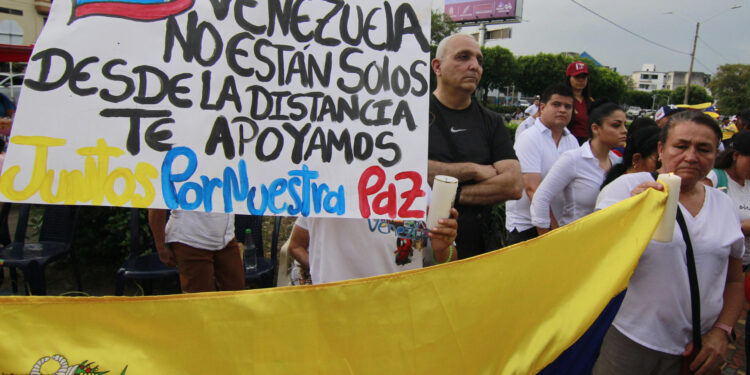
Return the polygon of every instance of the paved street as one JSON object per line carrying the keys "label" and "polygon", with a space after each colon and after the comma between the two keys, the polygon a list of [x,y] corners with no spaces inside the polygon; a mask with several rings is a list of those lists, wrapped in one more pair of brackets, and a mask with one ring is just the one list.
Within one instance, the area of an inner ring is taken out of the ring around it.
{"label": "paved street", "polygon": [[728,357],[728,363],[722,372],[723,375],[746,375],[745,343],[745,329],[746,321],[745,322],[746,313],[744,310],[739,321],[735,328],[737,333],[737,340],[734,344],[730,344],[730,351]]}

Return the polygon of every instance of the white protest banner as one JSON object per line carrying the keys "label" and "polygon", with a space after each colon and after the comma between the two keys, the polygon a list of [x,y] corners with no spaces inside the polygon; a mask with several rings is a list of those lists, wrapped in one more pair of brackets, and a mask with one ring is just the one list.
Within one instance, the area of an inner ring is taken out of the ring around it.
{"label": "white protest banner", "polygon": [[29,62],[0,183],[0,193],[5,200],[40,203],[126,206],[275,215],[424,218],[428,128],[430,1],[256,0],[62,0],[53,2],[52,11]]}

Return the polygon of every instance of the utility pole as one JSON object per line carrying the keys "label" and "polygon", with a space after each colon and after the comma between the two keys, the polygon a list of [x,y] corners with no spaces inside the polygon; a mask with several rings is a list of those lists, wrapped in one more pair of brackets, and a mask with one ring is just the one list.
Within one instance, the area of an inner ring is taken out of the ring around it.
{"label": "utility pole", "polygon": [[693,46],[691,56],[690,64],[686,79],[686,87],[685,91],[684,104],[690,104],[688,103],[690,84],[694,62],[697,42],[699,31],[700,26],[700,22],[696,22],[696,28]]}

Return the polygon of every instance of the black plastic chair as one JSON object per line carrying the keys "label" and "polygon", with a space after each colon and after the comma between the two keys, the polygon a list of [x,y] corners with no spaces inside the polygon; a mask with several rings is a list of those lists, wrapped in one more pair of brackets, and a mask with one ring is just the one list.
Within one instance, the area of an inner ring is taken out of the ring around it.
{"label": "black plastic chair", "polygon": [[135,208],[130,208],[130,249],[128,257],[122,265],[117,271],[116,276],[115,295],[122,296],[124,292],[125,281],[129,279],[143,281],[143,290],[145,295],[151,295],[153,292],[153,281],[159,279],[172,279],[176,280],[179,289],[179,274],[177,268],[164,265],[160,260],[156,251],[146,254],[140,245],[140,224],[139,209]]}
{"label": "black plastic chair", "polygon": [[273,287],[276,281],[278,246],[278,241],[281,219],[280,215],[275,217],[270,251],[271,255],[271,259],[267,261],[264,257],[264,252],[262,230],[263,216],[245,215],[235,214],[235,236],[238,242],[245,243],[245,230],[249,228],[252,234],[252,238],[256,248],[257,266],[255,270],[245,268],[245,276],[246,282],[251,282],[263,287]]}
{"label": "black plastic chair", "polygon": [[[16,269],[20,269],[23,273],[28,285],[27,292],[36,295],[46,295],[46,284],[45,269],[48,264],[69,254],[71,258],[74,275],[79,291],[83,290],[78,264],[72,244],[79,215],[79,207],[64,205],[45,205],[42,224],[39,235],[39,241],[34,243],[26,243],[25,241],[30,213],[32,204],[19,204],[18,221],[13,241],[8,245],[0,249],[0,259],[4,260],[4,267],[9,267],[11,272],[12,288],[15,294],[18,290]],[[11,203],[6,203],[2,211],[9,210],[4,213],[6,222]]]}

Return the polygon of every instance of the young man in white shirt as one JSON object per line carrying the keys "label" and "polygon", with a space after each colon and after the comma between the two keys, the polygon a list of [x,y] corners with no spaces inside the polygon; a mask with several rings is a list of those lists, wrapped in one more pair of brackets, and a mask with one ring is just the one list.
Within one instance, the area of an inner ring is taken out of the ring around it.
{"label": "young man in white shirt", "polygon": [[[507,244],[510,245],[536,237],[538,233],[531,220],[530,203],[537,188],[557,158],[566,151],[575,149],[579,147],[577,140],[566,128],[571,119],[573,108],[573,94],[569,87],[562,84],[556,84],[545,89],[541,99],[540,116],[536,121],[535,125],[524,132],[517,138],[514,147],[521,166],[522,177],[524,188],[521,199],[506,202],[506,227],[509,233]],[[558,200],[552,203],[552,213],[560,210],[561,202]]]}

